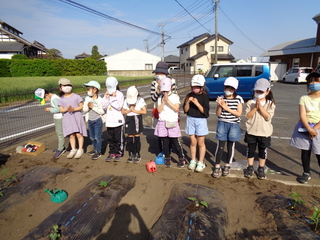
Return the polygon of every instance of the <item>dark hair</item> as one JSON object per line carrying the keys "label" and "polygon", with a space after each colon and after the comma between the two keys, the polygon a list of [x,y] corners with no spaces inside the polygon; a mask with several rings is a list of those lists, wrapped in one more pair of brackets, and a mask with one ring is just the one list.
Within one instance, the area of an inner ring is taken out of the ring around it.
{"label": "dark hair", "polygon": [[59,87],[59,93],[58,93],[60,98],[61,97],[65,94],[62,90],[61,92],[61,87],[64,85],[60,84]]}
{"label": "dark hair", "polygon": [[49,91],[45,89],[44,90],[45,94],[44,95],[50,94],[49,93]]}
{"label": "dark hair", "polygon": [[275,104],[275,100],[273,96],[273,94],[270,88],[269,91],[269,92],[266,96],[266,100],[268,100],[272,102],[271,104]]}
{"label": "dark hair", "polygon": [[309,87],[310,83],[314,81],[318,78],[320,78],[319,74],[318,74],[314,72],[312,73],[311,73],[306,77],[307,83],[307,90],[309,90]]}

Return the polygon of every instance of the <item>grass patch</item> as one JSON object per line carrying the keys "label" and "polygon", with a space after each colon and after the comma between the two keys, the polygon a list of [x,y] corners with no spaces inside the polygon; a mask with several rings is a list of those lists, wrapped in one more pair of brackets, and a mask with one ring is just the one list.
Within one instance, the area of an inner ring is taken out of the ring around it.
{"label": "grass patch", "polygon": [[[0,78],[0,83],[1,87],[0,94],[0,104],[10,103],[12,102],[19,101],[34,100],[34,91],[38,88],[42,88],[46,89],[51,92],[58,93],[58,82],[61,77],[54,76],[50,77],[4,77]],[[101,89],[100,92],[102,93],[106,90],[105,85],[105,81],[108,76],[66,76],[70,80],[74,87],[73,92],[78,93],[84,92],[86,91],[82,84],[87,83],[92,80],[98,81],[101,85]],[[148,84],[152,82],[152,76],[148,77],[115,77],[118,79],[120,88],[135,85]]]}

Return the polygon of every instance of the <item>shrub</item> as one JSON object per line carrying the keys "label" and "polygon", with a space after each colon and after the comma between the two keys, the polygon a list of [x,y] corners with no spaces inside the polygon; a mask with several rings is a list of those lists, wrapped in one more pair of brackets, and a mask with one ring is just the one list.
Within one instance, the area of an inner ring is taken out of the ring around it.
{"label": "shrub", "polygon": [[11,61],[10,59],[0,59],[0,77],[10,77],[12,76],[10,71],[10,67]]}

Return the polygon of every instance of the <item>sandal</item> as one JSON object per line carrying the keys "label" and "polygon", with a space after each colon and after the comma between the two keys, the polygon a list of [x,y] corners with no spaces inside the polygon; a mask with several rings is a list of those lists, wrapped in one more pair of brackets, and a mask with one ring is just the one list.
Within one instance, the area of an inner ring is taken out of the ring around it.
{"label": "sandal", "polygon": [[224,166],[224,168],[222,172],[222,176],[226,176],[230,174],[230,166]]}
{"label": "sandal", "polygon": [[215,167],[213,171],[212,176],[214,178],[218,178],[220,174],[219,175],[220,171],[220,167],[218,168]]}

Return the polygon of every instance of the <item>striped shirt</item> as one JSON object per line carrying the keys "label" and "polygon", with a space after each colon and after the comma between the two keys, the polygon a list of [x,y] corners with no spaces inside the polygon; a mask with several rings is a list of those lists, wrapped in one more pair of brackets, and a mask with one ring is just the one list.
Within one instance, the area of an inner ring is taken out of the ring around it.
{"label": "striped shirt", "polygon": [[[220,116],[218,116],[218,120],[221,121],[233,123],[240,123],[240,117],[238,117],[227,111],[222,108],[222,111]],[[225,96],[221,96],[231,110],[237,110],[239,104],[243,104],[244,102],[241,96],[239,95],[232,99],[226,99]]]}

